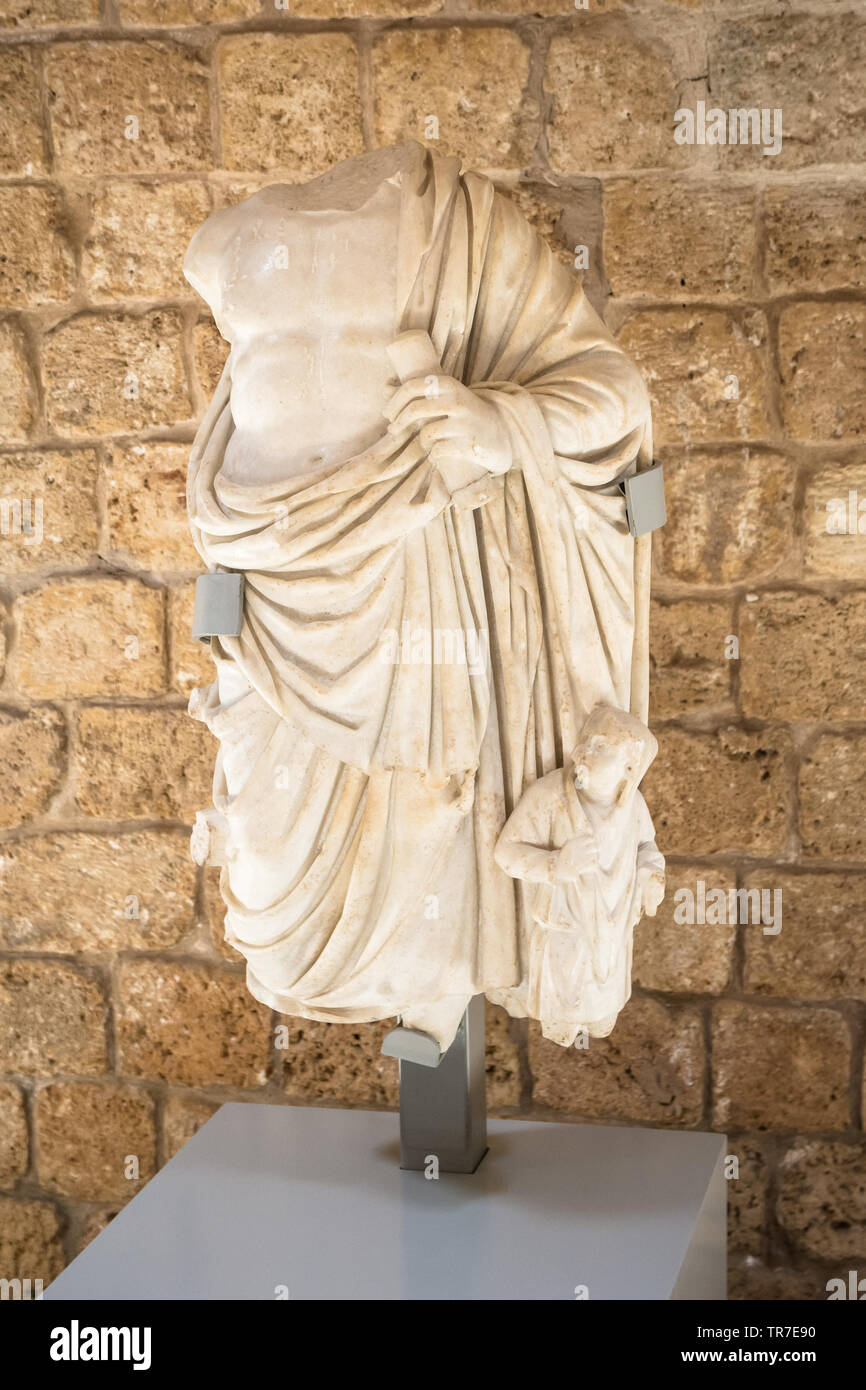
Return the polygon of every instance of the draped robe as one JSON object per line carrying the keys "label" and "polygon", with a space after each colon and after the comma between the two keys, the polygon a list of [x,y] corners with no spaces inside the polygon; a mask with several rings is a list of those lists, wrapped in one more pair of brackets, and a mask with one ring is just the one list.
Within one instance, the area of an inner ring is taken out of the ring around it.
{"label": "draped robe", "polygon": [[[209,566],[246,574],[242,634],[212,639],[218,679],[190,703],[220,740],[213,804],[225,817],[227,839],[220,886],[227,905],[226,936],[246,958],[252,995],[284,1013],[328,1021],[367,1021],[399,1014],[448,1045],[466,1000],[481,991],[524,1014],[529,920],[523,885],[505,875],[492,858],[497,835],[526,787],[564,762],[587,712],[601,701],[646,717],[648,541],[629,536],[620,481],[651,457],[648,398],[639,374],[610,338],[575,279],[488,180],[418,146],[400,181],[397,333],[426,330],[444,372],[478,391],[499,410],[512,451],[507,472],[456,489],[432,466],[415,433],[389,434],[331,471],[262,486],[229,481],[219,471],[231,430],[231,355],[197,436],[189,465],[188,508],[196,547]],[[388,634],[434,637],[441,632],[478,634],[488,655],[483,671],[457,661],[383,659]]]}

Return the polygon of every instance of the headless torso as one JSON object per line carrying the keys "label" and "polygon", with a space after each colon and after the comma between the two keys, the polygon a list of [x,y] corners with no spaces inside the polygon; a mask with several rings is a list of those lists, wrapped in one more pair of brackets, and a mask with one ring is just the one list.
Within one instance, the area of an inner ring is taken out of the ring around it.
{"label": "headless torso", "polygon": [[185,262],[185,275],[209,304],[222,334],[231,344],[231,405],[235,428],[221,469],[227,481],[262,484],[325,471],[367,448],[385,431],[383,411],[395,388],[393,368],[385,350],[397,333],[397,259],[400,189],[391,179],[401,168],[401,149],[375,152],[356,163],[355,177],[335,185],[328,175],[302,186],[271,185],[238,207],[215,213],[193,238]]}

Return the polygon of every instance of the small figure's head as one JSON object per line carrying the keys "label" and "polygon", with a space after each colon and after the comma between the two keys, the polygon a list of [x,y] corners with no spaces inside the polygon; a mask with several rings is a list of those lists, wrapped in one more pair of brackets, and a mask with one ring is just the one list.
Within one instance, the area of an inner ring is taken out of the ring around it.
{"label": "small figure's head", "polygon": [[613,706],[598,705],[591,711],[582,728],[578,742],[572,754],[575,788],[593,802],[623,805],[633,796],[657,752],[657,742],[654,736],[639,719]]}

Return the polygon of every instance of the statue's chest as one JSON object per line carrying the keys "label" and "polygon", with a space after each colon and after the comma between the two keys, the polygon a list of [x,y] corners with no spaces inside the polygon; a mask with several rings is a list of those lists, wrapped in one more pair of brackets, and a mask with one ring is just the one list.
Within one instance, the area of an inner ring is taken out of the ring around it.
{"label": "statue's chest", "polygon": [[273,336],[318,340],[329,349],[334,361],[340,355],[348,356],[359,333],[365,332],[382,341],[390,341],[396,331],[397,308],[396,229],[393,220],[380,216],[334,226],[312,227],[303,224],[290,234],[282,222],[260,230],[257,236],[240,249],[223,286],[223,306],[227,319],[236,327],[240,338]]}

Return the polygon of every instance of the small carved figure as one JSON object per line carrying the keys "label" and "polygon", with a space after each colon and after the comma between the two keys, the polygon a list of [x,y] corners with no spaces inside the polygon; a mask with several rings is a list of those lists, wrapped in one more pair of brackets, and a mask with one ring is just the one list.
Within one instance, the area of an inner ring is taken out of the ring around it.
{"label": "small carved figure", "polygon": [[619,709],[599,705],[588,716],[568,766],[550,772],[528,787],[500,834],[494,855],[500,868],[526,885],[531,922],[524,1012],[541,1020],[544,1036],[567,1047],[579,1033],[607,1037],[630,994],[633,930],[643,912],[653,917],[664,894],[664,860],[655,843],[652,822],[638,785],[657,751],[656,739],[639,720]]}

